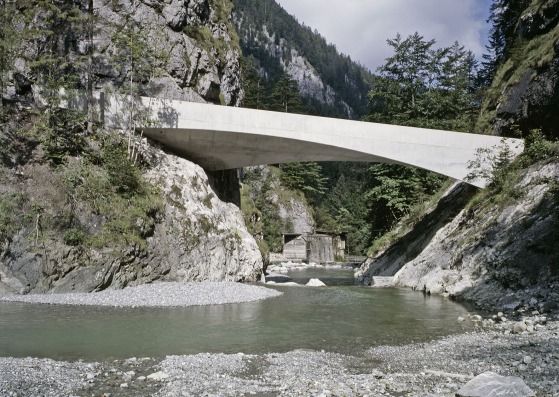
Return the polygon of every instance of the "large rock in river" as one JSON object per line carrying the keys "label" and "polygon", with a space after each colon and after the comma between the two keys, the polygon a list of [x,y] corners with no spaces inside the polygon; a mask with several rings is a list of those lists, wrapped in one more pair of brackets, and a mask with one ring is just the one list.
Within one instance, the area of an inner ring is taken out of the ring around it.
{"label": "large rock in river", "polygon": [[535,394],[524,382],[521,378],[515,377],[506,377],[490,372],[486,372],[473,379],[460,389],[455,396],[460,397],[526,397],[535,396]]}

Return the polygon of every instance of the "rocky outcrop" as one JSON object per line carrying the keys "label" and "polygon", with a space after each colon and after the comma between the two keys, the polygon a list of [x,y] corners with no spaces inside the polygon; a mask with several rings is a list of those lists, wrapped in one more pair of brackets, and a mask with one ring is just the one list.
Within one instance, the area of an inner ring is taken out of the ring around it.
{"label": "rocky outcrop", "polygon": [[[206,173],[198,166],[188,161],[154,148],[149,148],[154,163],[145,177],[160,190],[164,203],[164,209],[147,234],[145,250],[132,243],[128,248],[114,248],[96,249],[69,246],[58,240],[37,243],[28,229],[22,230],[0,250],[0,293],[85,292],[143,284],[157,280],[174,281],[258,281],[262,272],[262,257],[254,239],[247,231],[239,208],[232,204],[222,202],[210,187]],[[84,215],[90,217],[89,223],[97,221],[100,228],[103,219],[94,220],[94,215]]]}
{"label": "rocky outcrop", "polygon": [[290,76],[297,84],[305,103],[313,113],[324,115],[335,115],[336,117],[357,119],[364,115],[368,108],[366,94],[370,88],[366,81],[370,73],[364,67],[353,62],[348,56],[341,54],[318,33],[303,25],[290,15],[274,0],[234,0],[235,6],[233,18],[240,40],[244,55],[254,60],[262,78],[272,84],[276,83],[281,72]]}
{"label": "rocky outcrop", "polygon": [[[243,97],[239,79],[240,73],[239,59],[240,49],[231,37],[233,33],[228,28],[228,21],[220,18],[217,2],[214,7],[206,0],[167,0],[163,2],[147,0],[139,1],[121,1],[116,9],[110,0],[96,0],[94,6],[99,9],[99,16],[109,23],[109,26],[121,26],[131,19],[142,26],[144,36],[148,37],[147,42],[167,57],[165,68],[167,75],[153,77],[148,83],[145,90],[147,95],[178,100],[220,102],[230,105],[238,105]],[[109,55],[115,51],[111,36],[115,30],[108,29],[99,32],[97,40],[109,44],[104,47],[98,46],[98,58],[94,64],[98,75],[108,75],[108,83],[126,79],[125,71],[117,71]],[[198,35],[202,31],[210,33],[209,37]],[[212,41],[223,45],[218,49]]]}
{"label": "rocky outcrop", "polygon": [[[360,272],[362,281],[369,282],[371,277],[384,271],[383,275],[394,275],[395,284],[431,293],[445,294],[475,302],[481,307],[513,310],[523,306],[536,309],[551,308],[559,304],[559,295],[556,288],[559,283],[559,248],[556,243],[559,238],[559,197],[557,187],[559,180],[559,165],[556,161],[544,165],[532,166],[514,188],[515,199],[508,205],[484,203],[478,207],[462,210],[434,234],[415,256],[406,257],[407,252],[400,242],[382,255],[365,263]],[[383,263],[387,263],[385,256],[398,265],[391,267],[378,267]],[[390,255],[399,247],[401,255]]]}
{"label": "rocky outcrop", "polygon": [[162,222],[158,223],[155,228],[154,236],[148,239],[149,262],[169,269],[168,279],[180,281],[192,280],[197,281],[207,280],[222,281],[257,281],[262,271],[262,258],[256,242],[246,229],[241,212],[234,204],[221,202],[210,186],[205,172],[198,166],[186,160],[157,151],[158,165],[145,176],[154,184],[160,187],[165,198],[165,215]]}
{"label": "rocky outcrop", "polygon": [[[92,68],[96,88],[109,91],[118,90],[130,80],[140,84],[139,94],[178,100],[215,103],[236,106],[241,103],[243,96],[240,81],[240,48],[232,25],[229,20],[230,16],[221,8],[229,6],[227,2],[217,2],[211,5],[207,0],[169,0],[161,1],[143,0],[139,1],[125,0],[116,2],[111,0],[94,0],[93,5],[96,15],[96,26],[91,40],[94,44]],[[11,82],[3,92],[5,101],[21,101],[23,96],[29,94],[30,86],[34,80],[27,61],[22,57],[16,64],[17,69]],[[70,57],[76,62],[87,55],[89,40],[85,31],[74,31],[65,38],[71,51]],[[130,52],[122,49],[126,42],[132,42],[136,48],[130,51],[141,51],[143,64],[132,67],[128,58]],[[87,76],[80,74],[81,85],[87,88]],[[30,54],[40,53],[40,48],[33,48],[31,43],[28,49]],[[83,0],[82,8],[87,10],[87,1]]]}
{"label": "rocky outcrop", "polygon": [[[515,48],[497,72],[484,107],[484,112],[489,115],[494,109],[495,121],[490,117],[484,119],[493,124],[493,132],[498,135],[512,135],[517,128],[524,132],[534,129],[541,129],[544,133],[557,137],[556,126],[559,122],[559,59],[559,0],[543,2],[529,1],[515,29]],[[480,124],[478,129],[486,131],[488,126]]]}
{"label": "rocky outcrop", "polygon": [[492,372],[487,372],[477,376],[461,388],[456,394],[457,397],[495,397],[499,396],[520,397],[528,397],[536,395],[525,383],[520,377],[505,377]]}
{"label": "rocky outcrop", "polygon": [[[42,162],[42,144],[33,141],[23,161],[0,161],[0,197],[20,195],[28,208],[38,202],[41,211],[59,224],[46,231],[40,229],[44,223],[40,218],[16,223],[27,225],[0,241],[0,293],[92,291],[143,284],[157,280],[178,281],[257,281],[262,273],[262,258],[254,239],[247,231],[239,208],[221,200],[212,188],[217,182],[210,183],[204,170],[192,163],[150,145],[144,140],[141,153],[150,165],[144,176],[159,194],[162,205],[148,220],[138,215],[135,227],[140,230],[141,241],[110,244],[102,248],[81,244],[70,244],[65,237],[56,234],[67,220],[57,218],[70,217],[88,237],[101,233],[107,220],[88,204],[80,202],[61,179],[65,177]],[[163,54],[161,59],[151,60],[161,72],[143,76],[135,82],[141,94],[171,99],[239,105],[243,95],[240,83],[240,49],[229,21],[231,3],[200,0],[130,1],[93,0],[98,23],[93,40],[95,44],[93,68],[97,89],[118,91],[123,84],[136,76],[126,61],[118,62],[115,54],[123,50],[117,41],[120,28],[135,26],[138,40],[144,40],[145,57]],[[32,93],[38,93],[28,63],[21,58],[17,64],[2,98],[13,103],[32,103]],[[77,30],[65,39],[70,43],[68,57],[76,59],[86,53],[87,38]],[[93,138],[89,143],[88,154],[96,158],[100,146]],[[74,154],[69,161],[78,165],[88,161]]]}
{"label": "rocky outcrop", "polygon": [[256,43],[249,43],[249,36],[252,37],[256,36],[260,38],[257,45],[263,48],[271,57],[276,59],[281,68],[298,84],[299,90],[302,96],[307,98],[311,98],[323,104],[333,107],[338,106],[343,109],[344,115],[348,118],[355,118],[355,114],[352,108],[345,102],[341,99],[334,89],[323,81],[320,75],[310,62],[295,49],[290,47],[289,43],[283,38],[277,38],[275,34],[271,34],[264,24],[261,32],[255,32],[245,33],[241,38],[245,44],[254,46]]}
{"label": "rocky outcrop", "polygon": [[315,222],[310,212],[308,204],[302,198],[295,196],[289,198],[289,200],[285,202],[278,202],[280,217],[293,226],[291,232],[301,234],[313,233],[315,229]]}
{"label": "rocky outcrop", "polygon": [[475,191],[473,187],[464,183],[457,182],[447,190],[436,207],[427,213],[422,220],[411,229],[404,233],[397,243],[371,257],[367,258],[360,268],[356,271],[356,276],[359,282],[366,285],[373,285],[375,277],[391,277],[408,262],[415,258],[436,238],[438,231],[462,210]]}

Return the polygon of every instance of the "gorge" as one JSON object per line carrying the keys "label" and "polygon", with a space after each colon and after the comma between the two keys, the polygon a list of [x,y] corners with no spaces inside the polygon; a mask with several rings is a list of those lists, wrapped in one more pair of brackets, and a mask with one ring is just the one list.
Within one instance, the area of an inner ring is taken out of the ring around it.
{"label": "gorge", "polygon": [[[324,38],[314,37],[314,52],[286,40],[312,37],[309,28],[295,29],[292,20],[259,21],[258,6],[280,7],[272,1],[186,0],[103,0],[60,2],[18,0],[1,4],[0,213],[0,396],[65,395],[255,395],[460,396],[470,379],[489,372],[522,379],[530,388],[526,395],[556,396],[558,390],[559,305],[558,218],[559,153],[556,128],[559,1],[535,0],[519,4],[502,0],[493,3],[514,8],[514,17],[505,24],[506,46],[475,112],[475,130],[526,140],[525,154],[509,164],[499,164],[501,152],[491,159],[498,167],[484,192],[462,184],[450,184],[414,171],[360,164],[253,167],[242,171],[210,173],[149,138],[140,129],[152,120],[132,105],[124,109],[122,131],[106,131],[91,114],[62,109],[56,93],[73,89],[232,106],[265,104],[253,99],[259,87],[276,88],[290,79],[265,80],[285,74],[297,83],[308,110],[350,118],[381,117],[379,91],[387,75],[372,75],[343,56],[327,61]],[[360,284],[373,285],[375,276],[391,276],[398,289],[379,289],[355,285],[351,269],[292,270],[287,275],[301,285],[311,278],[322,278],[327,287],[252,285],[264,276],[270,252],[280,252],[282,233],[314,230],[323,225],[351,228],[357,250],[370,254],[355,275]],[[115,307],[85,306],[82,300],[122,291],[132,301]],[[417,210],[385,187],[410,188],[423,183]],[[190,300],[195,286],[208,287],[205,304],[198,306],[173,305],[176,299]],[[386,217],[370,218],[368,200],[386,198]],[[398,212],[405,215],[385,234],[371,235],[380,222]],[[168,298],[169,305],[141,307],[171,291],[175,283],[184,286]],[[345,78],[334,80],[331,65],[338,65]],[[387,183],[363,187],[372,175]],[[469,123],[444,120],[449,129]],[[64,304],[47,304],[52,297],[69,300]],[[260,73],[255,80],[245,79],[254,69]],[[37,297],[45,303],[17,303]],[[424,198],[443,186],[439,197]]]}

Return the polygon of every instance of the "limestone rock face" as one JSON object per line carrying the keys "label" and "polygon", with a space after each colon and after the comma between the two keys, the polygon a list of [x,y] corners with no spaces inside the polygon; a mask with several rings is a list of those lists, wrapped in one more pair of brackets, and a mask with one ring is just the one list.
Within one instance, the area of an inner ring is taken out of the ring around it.
{"label": "limestone rock face", "polygon": [[[145,176],[162,195],[165,210],[148,225],[142,225],[147,247],[140,248],[132,241],[125,247],[98,249],[68,246],[59,237],[42,243],[29,229],[20,231],[8,240],[0,242],[0,293],[85,292],[143,284],[157,280],[180,281],[257,281],[262,273],[262,259],[254,238],[247,232],[239,208],[220,200],[212,190],[206,173],[194,164],[143,143],[143,150],[150,159],[150,169]],[[120,49],[114,40],[117,27],[136,25],[141,28],[140,34],[152,48],[166,55],[164,64],[159,65],[165,72],[137,82],[143,95],[188,101],[222,103],[233,106],[240,104],[243,95],[240,80],[239,45],[232,37],[226,14],[207,0],[150,0],[130,1],[94,0],[94,7],[102,28],[96,30],[93,69],[96,79],[96,89],[108,90],[117,89],[134,76],[126,62],[119,64],[113,55]],[[0,187],[1,192],[24,192],[40,197],[48,212],[53,200],[68,196],[59,184],[51,184],[56,174],[45,165],[26,164],[24,170],[0,170],[0,174],[7,176]],[[18,72],[12,76],[16,81],[3,92],[14,102],[27,100],[25,92],[32,92],[32,80],[24,80],[30,70],[22,58],[17,64]],[[77,203],[76,217],[90,235],[98,233],[105,220],[85,209],[81,212]],[[87,39],[76,32],[76,36],[68,39],[78,42],[69,57],[84,55],[87,47]],[[67,203],[59,203],[56,208],[63,208]]]}
{"label": "limestone rock face", "polygon": [[[94,0],[93,5],[97,19],[92,40],[94,44],[92,68],[96,89],[108,91],[118,90],[132,80],[140,86],[139,94],[170,99],[213,103],[238,106],[244,97],[240,82],[240,47],[234,36],[233,28],[229,21],[230,16],[224,16],[222,10],[215,10],[208,0],[152,0],[130,1]],[[17,66],[17,72],[8,84],[4,94],[5,98],[17,102],[28,90],[19,86],[33,84],[34,79],[26,61],[22,58]],[[138,67],[135,71],[127,59],[127,54],[123,48],[122,39],[132,41],[137,46],[145,46],[139,50],[149,63],[148,68],[153,72],[138,76]],[[89,41],[84,32],[72,32],[72,36],[64,39],[70,43],[68,57],[77,61],[88,54]],[[39,53],[41,49],[29,47],[29,58]],[[80,76],[82,89],[87,86],[87,76]],[[135,36],[126,38],[127,30],[121,27],[130,28]],[[82,0],[83,9],[87,9],[87,1]]]}
{"label": "limestone rock face", "polygon": [[[501,208],[494,206],[480,214],[463,210],[453,217],[443,226],[436,227],[432,233],[419,227],[428,237],[422,236],[410,241],[404,239],[384,253],[367,261],[358,272],[360,281],[368,285],[374,275],[394,276],[395,284],[431,293],[444,293],[476,302],[480,307],[488,309],[506,309],[514,301],[516,306],[537,307],[532,303],[537,301],[531,294],[537,294],[543,302],[556,299],[553,284],[558,279],[556,258],[559,254],[558,239],[559,219],[556,215],[559,207],[559,198],[554,187],[559,181],[559,163],[555,162],[542,166],[534,166],[525,175],[515,189],[521,197],[514,204]],[[418,244],[418,249],[409,256],[409,244]],[[548,289],[542,288],[542,280],[548,280]]]}
{"label": "limestone rock face", "polygon": [[[172,99],[221,103],[222,97],[226,105],[239,105],[242,98],[239,76],[240,72],[240,53],[238,44],[234,43],[224,22],[213,16],[217,11],[211,8],[207,0],[188,1],[184,0],[176,0],[131,2],[127,1],[119,2],[119,8],[114,8],[109,0],[95,0],[94,6],[99,9],[99,17],[110,22],[110,26],[118,26],[126,23],[127,18],[142,25],[142,34],[147,36],[147,40],[157,51],[168,55],[167,65],[162,65],[169,75],[164,78],[155,76],[148,82],[145,94]],[[101,29],[95,41],[108,44],[105,46],[97,45],[98,58],[94,64],[96,74],[101,77],[100,85],[119,83],[128,79],[130,71],[117,65],[110,59],[115,50],[115,43],[110,41],[115,29]],[[212,39],[226,44],[221,53],[205,39],[199,39],[194,32],[203,30],[211,32]],[[109,74],[110,79],[102,79]]]}
{"label": "limestone rock face", "polygon": [[[299,90],[302,96],[330,106],[337,106],[343,110],[344,115],[348,118],[356,118],[355,112],[346,102],[341,99],[339,94],[329,85],[325,83],[318,72],[308,60],[295,49],[291,47],[287,41],[283,38],[279,38],[269,32],[266,26],[263,26],[261,32],[246,32],[240,31],[241,36],[241,41],[248,45],[252,37],[261,33],[263,41],[257,44],[267,53],[273,58],[277,59],[281,68],[298,84]],[[237,14],[236,19],[237,29],[241,29],[241,22],[245,16]]]}
{"label": "limestone rock face", "polygon": [[221,201],[210,187],[206,173],[198,166],[186,160],[150,147],[153,166],[145,177],[160,190],[164,201],[164,210],[147,239],[147,247],[141,250],[135,245],[126,248],[86,249],[68,246],[59,241],[52,241],[38,246],[29,236],[29,230],[23,230],[15,236],[9,244],[0,250],[0,294],[12,293],[83,292],[122,288],[159,280],[175,281],[257,281],[260,277],[263,266],[261,254],[254,239],[247,231],[239,208],[232,204]]}
{"label": "limestone rock face", "polygon": [[200,167],[184,159],[158,151],[157,155],[159,164],[146,175],[149,180],[162,189],[165,201],[165,215],[163,221],[156,225],[154,236],[148,240],[150,261],[170,270],[166,278],[175,281],[257,281],[262,271],[262,258],[256,242],[246,229],[241,212],[235,205],[220,201],[209,185],[206,174]]}
{"label": "limestone rock face", "polygon": [[299,200],[295,197],[291,197],[287,203],[279,203],[279,214],[281,218],[291,223],[293,227],[292,232],[295,233],[305,234],[314,232],[315,224],[313,217],[309,212],[308,206],[303,202]]}

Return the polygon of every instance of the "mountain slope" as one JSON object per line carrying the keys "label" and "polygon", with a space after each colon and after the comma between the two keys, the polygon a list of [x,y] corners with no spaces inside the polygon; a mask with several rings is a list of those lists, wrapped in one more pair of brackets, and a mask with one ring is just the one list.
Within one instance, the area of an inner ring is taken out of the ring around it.
{"label": "mountain slope", "polygon": [[[476,129],[480,131],[491,131],[499,135],[510,135],[519,130],[524,134],[531,129],[540,129],[549,136],[559,137],[557,126],[559,122],[559,0],[533,0],[525,2],[524,8],[518,11],[518,19],[509,23],[512,27],[512,33],[506,37],[504,47],[505,57],[496,67],[495,76],[488,90],[483,106],[482,113]],[[502,1],[505,7],[512,7],[512,2]]]}
{"label": "mountain slope", "polygon": [[252,56],[257,60],[262,74],[267,80],[278,81],[283,71],[297,81],[301,93],[311,112],[346,118],[359,118],[367,112],[368,103],[366,95],[370,88],[367,82],[371,75],[367,69],[352,61],[350,57],[339,53],[334,45],[330,44],[316,31],[312,31],[310,27],[303,26],[292,16],[273,0],[234,0],[234,22],[239,34],[242,49],[245,56]]}

